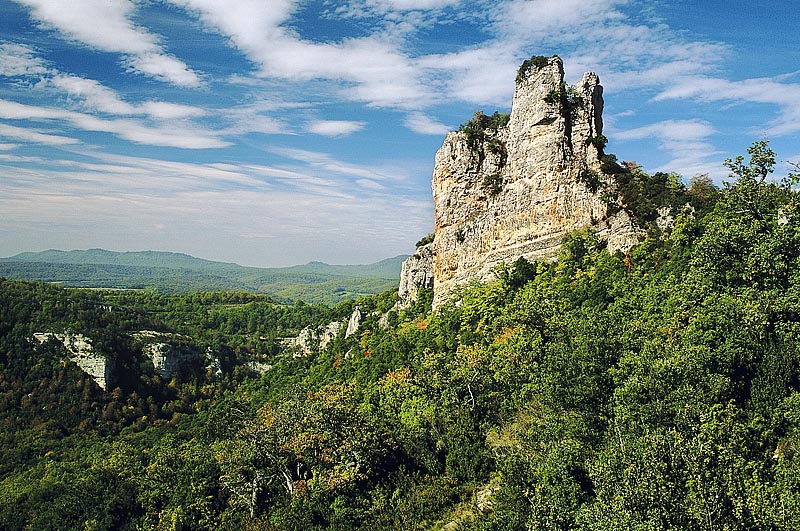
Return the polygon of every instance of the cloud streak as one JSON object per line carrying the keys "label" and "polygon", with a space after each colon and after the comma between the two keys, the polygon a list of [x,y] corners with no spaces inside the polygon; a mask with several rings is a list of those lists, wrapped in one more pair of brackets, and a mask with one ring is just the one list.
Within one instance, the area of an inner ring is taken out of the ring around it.
{"label": "cloud streak", "polygon": [[708,173],[721,178],[721,166],[717,158],[721,154],[714,147],[710,139],[717,132],[709,122],[701,120],[668,120],[637,128],[615,132],[615,138],[619,140],[635,140],[656,139],[662,149],[671,155],[670,162],[652,171],[674,171],[678,169],[688,175]]}
{"label": "cloud streak", "polygon": [[703,102],[727,101],[737,103],[749,103],[770,104],[779,107],[779,115],[767,122],[759,132],[774,136],[780,136],[800,132],[800,108],[797,103],[800,99],[800,84],[783,82],[784,75],[777,78],[757,78],[735,81],[712,77],[695,76],[680,79],[673,85],[659,93],[653,100],[660,101],[672,99],[691,99]]}
{"label": "cloud streak", "polygon": [[131,71],[149,76],[162,81],[185,87],[198,87],[202,85],[199,75],[181,61],[167,53],[159,43],[160,38],[141,27],[134,24],[131,19],[137,6],[129,0],[72,0],[67,3],[44,0],[15,0],[19,3],[29,8],[32,17],[46,27],[58,31],[64,38],[82,43],[97,50],[124,54],[123,64]]}

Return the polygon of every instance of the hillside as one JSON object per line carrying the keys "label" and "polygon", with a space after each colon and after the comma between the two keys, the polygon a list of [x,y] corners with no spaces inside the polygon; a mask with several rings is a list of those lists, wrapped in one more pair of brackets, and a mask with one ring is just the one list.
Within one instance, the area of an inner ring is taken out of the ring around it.
{"label": "hillside", "polygon": [[[751,162],[729,161],[732,183],[721,190],[701,180],[672,190],[697,205],[677,212],[670,225],[650,225],[647,238],[628,253],[611,253],[593,229],[567,234],[555,261],[517,261],[497,269],[494,280],[465,287],[457,298],[431,311],[432,291],[423,289],[413,306],[397,313],[394,292],[329,306],[277,304],[265,296],[242,293],[164,294],[128,291],[65,290],[52,285],[0,280],[0,528],[17,530],[98,529],[272,530],[471,531],[654,529],[800,530],[800,193],[794,188],[800,176],[790,174],[781,185],[768,179],[775,156],[762,141],[750,147]],[[105,392],[75,364],[61,341],[32,339],[37,332],[78,335],[116,368],[120,380]],[[342,326],[326,347],[301,358],[290,355],[283,338],[347,319],[357,305],[363,317],[351,335]],[[629,176],[647,201],[662,196],[664,182],[639,170]],[[173,352],[190,353],[196,359],[165,378],[159,360]]]}
{"label": "hillside", "polygon": [[163,292],[184,292],[221,290],[254,292],[268,294],[280,300],[299,300],[332,304],[345,300],[382,292],[397,286],[403,255],[367,265],[331,265],[319,262],[283,268],[265,268],[245,267],[237,264],[211,261],[197,258],[185,254],[153,251],[131,252],[116,252],[98,249],[68,251],[50,250],[37,253],[23,253],[7,258],[0,259],[0,275],[9,278],[53,282],[68,287],[82,287],[124,289],[148,289]]}

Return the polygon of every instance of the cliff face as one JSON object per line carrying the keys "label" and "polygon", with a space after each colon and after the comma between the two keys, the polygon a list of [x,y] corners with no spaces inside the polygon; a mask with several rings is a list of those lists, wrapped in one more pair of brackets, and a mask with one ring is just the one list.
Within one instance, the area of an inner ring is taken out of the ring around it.
{"label": "cliff face", "polygon": [[70,360],[93,379],[101,389],[106,390],[114,381],[114,363],[103,355],[95,350],[90,339],[81,334],[61,333],[35,333],[34,337],[39,343],[43,343],[53,338],[62,343],[70,355]]}
{"label": "cliff face", "polygon": [[604,179],[600,164],[603,102],[601,86],[597,74],[587,72],[573,90],[565,86],[562,59],[554,56],[522,71],[518,79],[510,117],[507,122],[478,115],[465,130],[448,134],[436,156],[432,182],[435,210],[435,239],[433,245],[432,268],[434,283],[434,307],[447,300],[455,288],[473,279],[484,280],[491,278],[493,269],[501,262],[510,263],[522,256],[529,260],[548,258],[556,254],[565,235],[579,228],[593,227],[608,241],[611,250],[627,248],[636,243],[639,233],[623,210],[609,217],[607,204],[590,182]]}
{"label": "cliff face", "polygon": [[409,307],[417,298],[420,288],[431,289],[434,283],[433,274],[433,266],[434,246],[433,242],[417,247],[414,254],[406,259],[402,265],[399,285],[398,290],[399,299],[396,305],[397,309],[403,309]]}

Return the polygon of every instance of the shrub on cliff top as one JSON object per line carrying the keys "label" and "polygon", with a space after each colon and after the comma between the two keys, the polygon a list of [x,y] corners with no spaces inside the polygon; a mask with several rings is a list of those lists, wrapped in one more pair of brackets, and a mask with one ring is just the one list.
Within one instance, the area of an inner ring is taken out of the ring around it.
{"label": "shrub on cliff top", "polygon": [[540,69],[544,67],[548,64],[549,58],[542,56],[533,56],[529,59],[524,61],[518,70],[516,78],[516,83],[523,81],[530,71],[534,69]]}

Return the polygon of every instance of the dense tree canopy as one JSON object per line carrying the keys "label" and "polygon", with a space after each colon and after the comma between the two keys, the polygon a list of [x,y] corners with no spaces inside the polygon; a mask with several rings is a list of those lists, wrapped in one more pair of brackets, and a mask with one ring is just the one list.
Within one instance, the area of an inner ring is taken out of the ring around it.
{"label": "dense tree canopy", "polygon": [[[65,290],[41,284],[0,281],[0,527],[10,529],[123,529],[428,530],[452,524],[466,530],[639,529],[796,530],[800,528],[800,200],[793,175],[779,183],[769,179],[776,159],[765,142],[752,145],[749,159],[727,161],[732,181],[719,190],[703,177],[686,186],[672,174],[647,175],[638,167],[621,182],[639,201],[650,235],[627,254],[610,255],[596,234],[583,230],[565,239],[559,260],[551,263],[519,261],[497,269],[497,280],[465,289],[458,300],[432,313],[427,290],[414,307],[397,313],[394,292],[331,307],[275,304],[266,297],[241,293],[179,295]],[[191,371],[164,382],[154,375],[129,333],[144,329],[183,334],[202,350],[209,348],[224,360],[223,376]],[[59,343],[32,344],[33,332],[62,330],[83,332],[126,367],[130,377],[105,392],[69,362]],[[286,356],[279,341],[304,327],[347,318],[357,305],[365,316],[357,333],[345,338],[342,331],[327,348],[306,357]],[[244,367],[253,359],[273,366],[261,376]],[[671,225],[650,223],[659,208],[673,217]]]}

